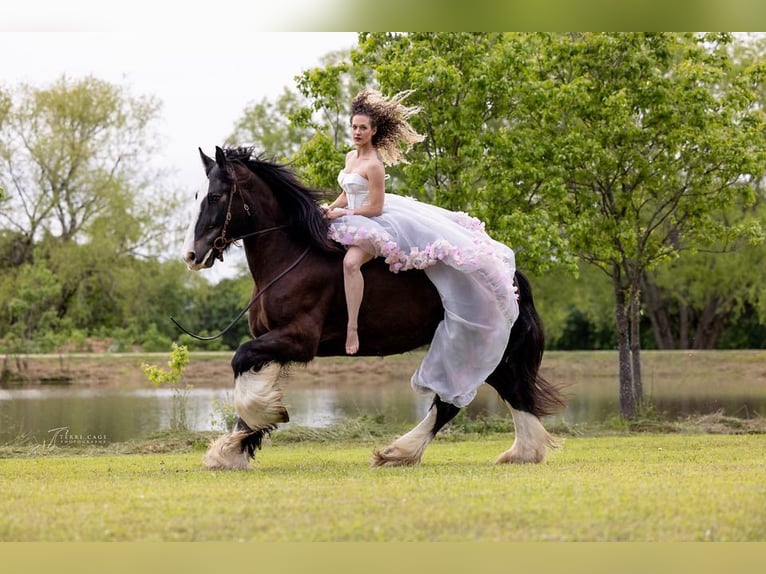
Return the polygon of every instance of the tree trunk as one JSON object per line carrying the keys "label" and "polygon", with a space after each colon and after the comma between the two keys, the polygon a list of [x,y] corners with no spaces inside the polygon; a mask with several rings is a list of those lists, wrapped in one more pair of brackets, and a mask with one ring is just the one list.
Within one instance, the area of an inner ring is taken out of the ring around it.
{"label": "tree trunk", "polygon": [[635,407],[639,409],[643,406],[643,396],[641,358],[640,324],[641,310],[641,297],[638,279],[636,277],[630,290],[630,303],[629,308],[630,314],[629,318],[630,324],[630,346],[632,365],[633,395]]}
{"label": "tree trunk", "polygon": [[721,308],[719,296],[716,296],[711,298],[701,314],[698,321],[693,344],[693,349],[713,349],[725,326],[725,313]]}
{"label": "tree trunk", "polygon": [[613,277],[613,284],[615,295],[616,333],[618,346],[619,362],[619,393],[621,417],[632,420],[636,415],[636,407],[634,395],[630,345],[630,334],[628,310],[628,289],[622,285],[620,269],[615,265]]}
{"label": "tree trunk", "polygon": [[652,281],[650,276],[645,276],[644,278],[642,290],[644,294],[647,312],[652,328],[656,345],[659,350],[671,350],[676,348],[675,339],[667,308],[663,303],[662,294],[659,288]]}
{"label": "tree trunk", "polygon": [[679,349],[689,349],[689,307],[685,302],[681,301],[679,304]]}

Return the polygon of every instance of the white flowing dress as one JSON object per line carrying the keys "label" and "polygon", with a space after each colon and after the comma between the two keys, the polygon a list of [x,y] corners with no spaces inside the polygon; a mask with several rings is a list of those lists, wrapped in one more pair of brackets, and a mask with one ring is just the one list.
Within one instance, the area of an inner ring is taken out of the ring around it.
{"label": "white flowing dress", "polygon": [[[499,363],[505,351],[512,326],[518,315],[517,293],[513,280],[515,269],[515,253],[505,245],[492,239],[485,231],[483,222],[462,212],[454,212],[410,198],[386,193],[382,215],[375,217],[348,215],[333,220],[330,225],[329,238],[346,246],[357,245],[369,253],[384,258],[393,273],[417,268],[423,270],[439,292],[445,312],[422,363],[413,375],[411,382],[415,390],[435,393],[444,401],[462,408],[472,401],[478,389]],[[337,180],[346,194],[349,209],[355,209],[369,203],[369,183],[362,175],[341,171]]]}

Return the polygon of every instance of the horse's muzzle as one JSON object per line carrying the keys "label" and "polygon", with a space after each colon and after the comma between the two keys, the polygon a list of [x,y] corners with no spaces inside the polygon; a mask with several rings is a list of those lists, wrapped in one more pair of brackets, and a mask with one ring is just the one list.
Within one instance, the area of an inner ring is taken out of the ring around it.
{"label": "horse's muzzle", "polygon": [[196,252],[191,250],[184,252],[183,259],[186,265],[189,270],[196,271],[212,267],[216,258],[214,254],[215,249],[211,248],[205,254],[199,261]]}

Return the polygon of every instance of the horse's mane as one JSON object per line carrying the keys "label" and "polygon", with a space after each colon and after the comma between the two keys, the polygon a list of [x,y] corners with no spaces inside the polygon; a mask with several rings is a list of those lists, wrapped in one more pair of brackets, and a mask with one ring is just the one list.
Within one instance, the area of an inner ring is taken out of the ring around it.
{"label": "horse's mane", "polygon": [[226,160],[242,164],[266,183],[272,190],[276,199],[288,217],[288,225],[293,236],[306,240],[314,246],[324,251],[336,252],[342,250],[339,245],[328,238],[329,221],[323,215],[317,204],[324,196],[324,192],[304,185],[289,166],[266,159],[261,155],[255,154],[253,146],[224,149]]}

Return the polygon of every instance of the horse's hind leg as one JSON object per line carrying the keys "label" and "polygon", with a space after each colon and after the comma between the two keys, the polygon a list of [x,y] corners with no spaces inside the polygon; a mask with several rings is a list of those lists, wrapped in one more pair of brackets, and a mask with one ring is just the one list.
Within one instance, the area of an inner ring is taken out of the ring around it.
{"label": "horse's hind leg", "polygon": [[543,462],[548,449],[557,447],[558,443],[543,427],[540,418],[557,412],[565,407],[565,399],[559,387],[552,384],[539,374],[544,350],[545,340],[542,323],[535,308],[531,287],[526,277],[517,271],[514,279],[519,290],[519,315],[512,328],[505,355],[486,382],[496,389],[503,400],[510,406],[515,428],[515,440],[511,448],[497,457],[496,462],[500,463]]}
{"label": "horse's hind leg", "polygon": [[[514,369],[508,368],[507,364],[501,364],[495,372],[487,379],[487,383],[495,388],[509,408],[513,419],[515,430],[515,438],[511,448],[496,457],[495,463],[539,463],[544,461],[549,448],[558,448],[559,442],[547,432],[536,412],[545,412],[541,404],[536,404],[535,400],[542,402],[535,394],[542,387],[519,388]],[[541,384],[547,384],[541,379]]]}
{"label": "horse's hind leg", "polygon": [[544,461],[548,448],[557,448],[559,444],[546,430],[538,417],[528,412],[515,409],[509,405],[514,423],[515,431],[515,438],[511,448],[501,454],[495,459],[495,463],[539,463]]}
{"label": "horse's hind leg", "polygon": [[373,450],[372,466],[409,466],[419,464],[423,453],[440,429],[455,417],[461,409],[443,401],[436,395],[424,419],[414,428],[381,451]]}

